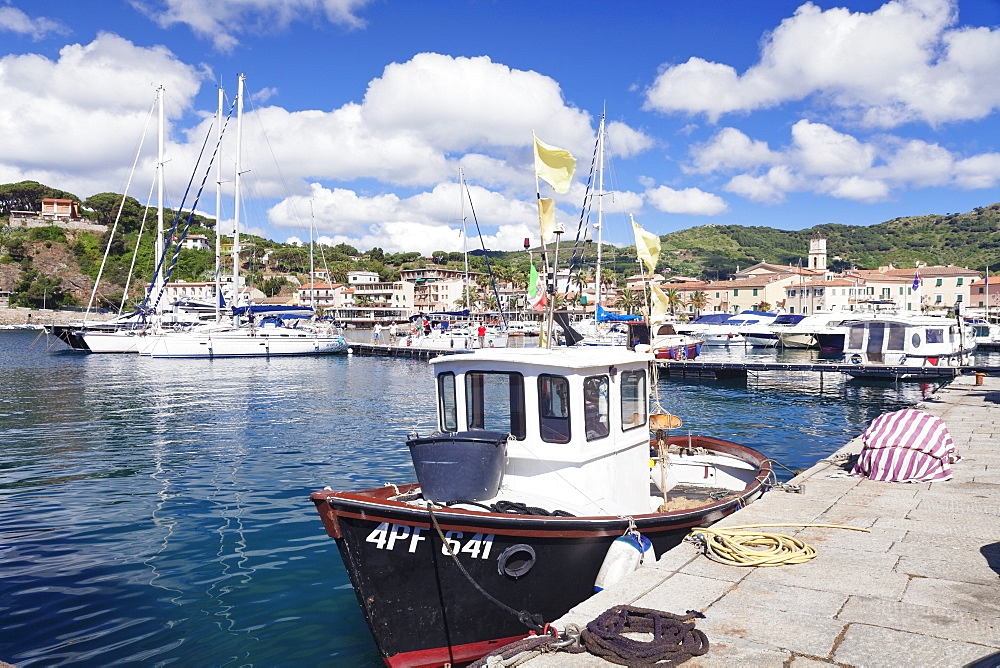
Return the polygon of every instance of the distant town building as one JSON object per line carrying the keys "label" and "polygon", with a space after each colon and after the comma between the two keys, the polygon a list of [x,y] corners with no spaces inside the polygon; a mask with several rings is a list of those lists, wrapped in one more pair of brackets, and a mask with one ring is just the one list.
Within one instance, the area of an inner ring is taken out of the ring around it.
{"label": "distant town building", "polygon": [[181,247],[185,249],[200,250],[210,250],[211,246],[207,237],[203,235],[187,235],[181,243]]}

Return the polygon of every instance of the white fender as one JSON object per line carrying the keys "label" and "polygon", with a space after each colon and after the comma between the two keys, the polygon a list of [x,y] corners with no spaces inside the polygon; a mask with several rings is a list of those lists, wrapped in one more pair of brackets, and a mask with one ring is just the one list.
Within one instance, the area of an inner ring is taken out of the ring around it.
{"label": "white fender", "polygon": [[610,547],[597,576],[594,586],[595,592],[599,592],[608,587],[612,586],[644,563],[651,563],[655,561],[655,555],[651,541],[647,538],[638,533],[630,533],[615,539]]}

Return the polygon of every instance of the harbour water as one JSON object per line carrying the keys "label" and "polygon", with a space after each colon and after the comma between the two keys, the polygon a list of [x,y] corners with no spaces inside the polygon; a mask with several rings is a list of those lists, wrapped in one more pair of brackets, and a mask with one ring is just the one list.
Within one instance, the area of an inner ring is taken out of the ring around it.
{"label": "harbour water", "polygon": [[[381,665],[332,539],[326,537],[308,494],[319,487],[358,488],[414,478],[404,441],[408,432],[433,429],[433,403],[428,363],[403,359],[347,356],[261,360],[160,360],[78,354],[56,344],[49,350],[36,332],[0,332],[0,629],[0,659],[18,665]],[[880,413],[914,403],[933,392],[933,384],[859,382],[828,373],[821,384],[815,374],[762,374],[745,382],[666,378],[660,382],[660,403],[683,419],[681,430],[714,435],[757,447],[789,470],[802,469],[841,446]]]}

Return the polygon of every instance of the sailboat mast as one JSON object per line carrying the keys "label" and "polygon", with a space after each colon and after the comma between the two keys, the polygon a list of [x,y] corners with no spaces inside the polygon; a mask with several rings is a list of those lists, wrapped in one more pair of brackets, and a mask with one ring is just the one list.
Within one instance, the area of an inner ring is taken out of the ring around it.
{"label": "sailboat mast", "polygon": [[598,163],[599,167],[598,178],[598,214],[596,227],[597,231],[597,255],[595,275],[595,295],[596,299],[595,316],[596,322],[598,312],[602,304],[602,282],[601,277],[602,255],[603,204],[604,146],[604,128],[605,118],[602,113],[599,127],[598,148]]}
{"label": "sailboat mast", "polygon": [[153,292],[156,296],[156,313],[160,314],[160,297],[164,287],[163,259],[165,251],[163,194],[164,188],[164,112],[163,98],[164,89],[162,85],[157,88],[158,112],[158,142],[157,165],[157,231],[155,245],[155,258],[158,268],[157,273],[154,279],[155,288]]}
{"label": "sailboat mast", "polygon": [[237,102],[237,113],[234,190],[234,225],[232,255],[233,263],[233,291],[234,305],[239,306],[234,302],[239,290],[240,262],[239,260],[240,250],[239,238],[240,230],[241,198],[241,156],[243,97],[245,75],[240,73],[238,81]]}
{"label": "sailboat mast", "polygon": [[459,177],[460,212],[463,232],[464,266],[463,293],[463,305],[467,308],[471,307],[469,296],[469,278],[468,247],[466,221],[464,202],[464,174],[462,168],[459,169]]}
{"label": "sailboat mast", "polygon": [[311,215],[310,222],[310,252],[309,256],[310,264],[310,288],[312,297],[310,303],[315,314],[315,299],[317,294],[316,285],[316,276],[314,266],[314,213],[313,200],[310,198],[310,211]]}
{"label": "sailboat mast", "polygon": [[[216,191],[215,214],[216,224],[215,229],[216,233],[215,244],[215,315],[216,323],[221,322],[221,306],[222,296],[221,273],[221,197],[222,175],[222,159],[216,159]],[[221,146],[222,128],[222,119],[224,95],[224,89],[220,86],[218,90],[218,103],[216,119],[217,133],[217,146]]]}

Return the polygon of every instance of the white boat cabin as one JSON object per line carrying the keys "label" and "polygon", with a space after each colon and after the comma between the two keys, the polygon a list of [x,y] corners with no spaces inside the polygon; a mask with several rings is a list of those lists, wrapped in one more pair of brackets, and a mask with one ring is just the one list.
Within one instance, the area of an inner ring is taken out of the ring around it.
{"label": "white boat cabin", "polygon": [[878,318],[844,322],[847,329],[844,346],[845,359],[858,364],[876,364],[918,367],[925,366],[957,366],[970,363],[972,353],[976,346],[972,327],[953,319],[939,316],[884,316]]}
{"label": "white boat cabin", "polygon": [[439,431],[487,430],[510,433],[502,482],[498,498],[569,510],[579,515],[608,515],[650,512],[648,405],[650,392],[652,354],[614,347],[566,348],[552,349],[488,349],[469,354],[438,357],[431,362],[435,373]]}

